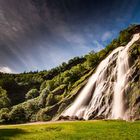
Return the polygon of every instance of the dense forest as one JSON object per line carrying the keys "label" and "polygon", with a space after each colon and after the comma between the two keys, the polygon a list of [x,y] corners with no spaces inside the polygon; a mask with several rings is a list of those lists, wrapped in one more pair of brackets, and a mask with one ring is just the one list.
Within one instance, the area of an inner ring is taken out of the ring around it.
{"label": "dense forest", "polygon": [[[69,105],[70,105],[78,94],[80,90],[84,87],[88,79],[95,70],[99,63],[113,51],[117,47],[126,45],[130,40],[133,34],[140,32],[140,25],[131,25],[126,29],[120,32],[118,38],[114,40],[102,50],[98,52],[91,51],[90,53],[84,56],[80,57],[76,57],[70,60],[66,63],[64,62],[59,66],[50,70],[46,70],[38,72],[39,71],[31,72],[26,72],[19,74],[8,74],[0,73],[0,123],[20,123],[40,121],[48,121],[57,116]],[[132,57],[134,61],[140,56],[140,42],[135,43],[129,53]],[[140,71],[140,63],[138,60],[137,65],[137,75],[135,83],[132,85],[136,84],[139,85]],[[131,92],[134,92],[139,95],[139,90],[138,92],[136,88],[131,90]]]}

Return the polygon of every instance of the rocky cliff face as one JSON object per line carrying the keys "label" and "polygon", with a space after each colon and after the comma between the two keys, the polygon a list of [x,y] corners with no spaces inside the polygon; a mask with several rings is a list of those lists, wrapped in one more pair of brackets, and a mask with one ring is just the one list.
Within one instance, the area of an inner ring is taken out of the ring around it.
{"label": "rocky cliff face", "polygon": [[137,42],[133,44],[131,48],[129,50],[129,54],[131,62],[131,67],[130,72],[131,70],[131,75],[129,83],[128,82],[129,87],[126,95],[127,97],[128,105],[127,103],[128,108],[127,112],[128,112],[130,118],[128,119],[133,120],[135,120],[140,119],[140,40],[137,41]]}

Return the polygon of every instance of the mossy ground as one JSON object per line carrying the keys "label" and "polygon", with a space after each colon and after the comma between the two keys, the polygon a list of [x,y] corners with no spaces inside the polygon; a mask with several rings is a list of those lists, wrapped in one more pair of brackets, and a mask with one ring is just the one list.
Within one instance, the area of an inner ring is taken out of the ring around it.
{"label": "mossy ground", "polygon": [[76,122],[71,122],[51,123],[44,124],[30,125],[15,125],[5,126],[7,125],[0,126],[0,140],[139,140],[140,136],[140,122],[135,122],[115,121],[74,121]]}

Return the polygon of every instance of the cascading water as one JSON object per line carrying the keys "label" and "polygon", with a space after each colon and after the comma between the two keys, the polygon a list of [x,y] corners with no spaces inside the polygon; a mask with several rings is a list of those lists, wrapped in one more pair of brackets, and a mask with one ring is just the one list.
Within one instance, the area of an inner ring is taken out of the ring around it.
{"label": "cascading water", "polygon": [[100,63],[96,71],[91,77],[88,81],[88,82],[75,101],[71,106],[62,113],[62,116],[76,117],[85,119],[87,120],[91,118],[96,118],[100,117],[114,119],[126,119],[125,112],[126,111],[124,103],[124,94],[127,87],[128,80],[129,74],[129,61],[128,50],[130,46],[140,38],[140,34],[135,34],[130,42],[124,47],[119,47],[116,49],[106,58]]}
{"label": "cascading water", "polygon": [[124,93],[127,87],[128,80],[129,74],[130,76],[129,70],[130,68],[129,63],[128,50],[132,45],[135,42],[140,38],[140,35],[139,34],[135,34],[133,37],[133,38],[126,46],[123,51],[119,53],[116,66],[117,70],[117,80],[114,87],[114,100],[112,114],[112,118],[117,119],[121,118],[122,119],[127,119],[127,116],[125,116],[125,112],[124,99],[123,100],[124,96]]}

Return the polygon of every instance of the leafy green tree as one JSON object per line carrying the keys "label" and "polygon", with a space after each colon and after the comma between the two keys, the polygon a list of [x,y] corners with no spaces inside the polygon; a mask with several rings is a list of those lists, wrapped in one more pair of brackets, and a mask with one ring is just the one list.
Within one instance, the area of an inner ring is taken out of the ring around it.
{"label": "leafy green tree", "polygon": [[87,61],[87,65],[89,69],[94,67],[98,64],[99,60],[99,58],[97,54],[98,53],[89,53],[89,54],[85,56]]}
{"label": "leafy green tree", "polygon": [[27,121],[25,111],[21,105],[16,105],[18,106],[14,106],[9,114],[9,121],[15,123],[22,123]]}
{"label": "leafy green tree", "polygon": [[10,99],[8,98],[6,90],[5,90],[0,87],[0,109],[3,108],[9,107],[10,105]]}
{"label": "leafy green tree", "polygon": [[9,113],[9,109],[7,108],[2,108],[0,111],[0,123],[2,123],[3,124],[8,122],[9,118],[9,114],[7,113]]}
{"label": "leafy green tree", "polygon": [[35,121],[36,117],[35,116],[39,109],[40,109],[38,105],[38,98],[30,100],[29,100],[23,103],[21,104],[23,105],[21,105],[24,110],[25,110],[26,118],[28,121]]}

